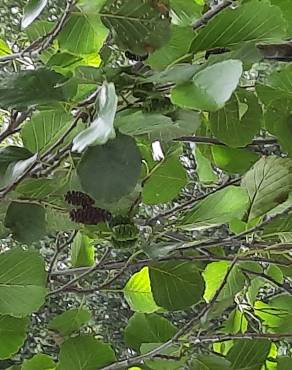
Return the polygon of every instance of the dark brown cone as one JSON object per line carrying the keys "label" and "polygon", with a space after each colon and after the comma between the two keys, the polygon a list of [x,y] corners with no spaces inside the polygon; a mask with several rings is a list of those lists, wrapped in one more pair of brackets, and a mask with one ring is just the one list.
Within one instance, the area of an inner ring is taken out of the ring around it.
{"label": "dark brown cone", "polygon": [[88,195],[82,192],[78,191],[68,191],[65,196],[65,200],[66,200],[68,204],[73,204],[71,205],[86,207],[91,206],[94,204],[94,200]]}
{"label": "dark brown cone", "polygon": [[71,220],[78,223],[82,223],[88,225],[94,225],[107,221],[111,219],[111,214],[105,210],[89,206],[88,207],[80,209],[74,209],[70,211],[70,216]]}

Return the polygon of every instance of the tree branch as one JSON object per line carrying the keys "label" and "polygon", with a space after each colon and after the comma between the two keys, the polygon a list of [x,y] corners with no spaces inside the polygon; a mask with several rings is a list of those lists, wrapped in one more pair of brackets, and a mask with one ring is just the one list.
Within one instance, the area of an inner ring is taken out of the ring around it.
{"label": "tree branch", "polygon": [[226,0],[224,1],[208,11],[200,18],[197,20],[192,24],[193,30],[196,30],[206,25],[209,21],[223,10],[231,5],[234,2],[231,0]]}
{"label": "tree branch", "polygon": [[96,271],[97,268],[102,265],[102,264],[108,255],[109,251],[108,247],[105,252],[96,265],[81,274],[82,275],[77,276],[68,282],[64,285],[59,288],[48,293],[47,296],[50,296],[61,292],[66,290],[81,279],[87,276],[93,272]]}
{"label": "tree branch", "polygon": [[192,319],[177,332],[171,339],[154,349],[144,354],[127,359],[117,362],[102,368],[101,370],[116,370],[126,368],[129,366],[143,363],[144,360],[152,358],[159,354],[164,350],[168,348],[176,342],[181,336],[186,334],[193,326],[196,322],[203,318],[212,308],[224,287],[232,270],[235,265],[237,258],[235,258],[231,264],[228,269],[222,282],[211,301]]}
{"label": "tree branch", "polygon": [[17,59],[27,57],[31,58],[38,55],[49,47],[61,31],[63,28],[70,14],[71,10],[75,3],[75,0],[66,0],[66,6],[64,12],[54,27],[49,33],[37,40],[32,43],[23,50],[22,51],[1,57],[0,58],[0,63],[5,63]]}
{"label": "tree branch", "polygon": [[[161,258],[157,259],[157,262],[163,262],[172,260],[183,261],[205,261],[212,262],[229,261],[233,261],[234,256],[204,256],[173,256]],[[291,262],[279,261],[279,260],[256,256],[244,257],[246,256],[239,256],[237,259],[238,262],[256,262],[274,264],[282,266],[291,266]],[[96,271],[119,270],[123,269],[127,261],[109,261],[111,262],[105,263],[101,266],[96,267]],[[75,268],[64,270],[60,270],[52,271],[51,276],[54,277],[71,275],[80,274],[90,269],[86,267],[81,267],[79,268]],[[127,264],[127,268],[134,269],[141,268],[145,266],[149,266],[153,261],[152,259],[146,259]]]}
{"label": "tree branch", "polygon": [[221,342],[230,340],[243,339],[259,339],[277,341],[284,340],[292,337],[292,333],[240,333],[238,334],[209,335],[203,336],[192,336],[188,339],[194,344],[209,343]]}
{"label": "tree branch", "polygon": [[[206,144],[215,145],[226,146],[225,144],[216,138],[207,137],[201,136],[186,136],[182,137],[173,139],[173,141],[184,142],[189,142],[201,144]],[[258,139],[252,140],[252,142],[246,146],[240,149],[247,148],[262,145],[273,145],[278,143],[277,139],[273,138],[268,138],[266,139]]]}
{"label": "tree branch", "polygon": [[192,199],[181,204],[163,213],[161,213],[153,217],[146,221],[145,225],[152,225],[157,221],[162,218],[168,217],[176,213],[192,206],[196,203],[204,199],[210,195],[215,193],[231,185],[232,185],[236,184],[240,182],[240,178],[236,178],[225,183],[211,191],[198,197],[199,198]]}

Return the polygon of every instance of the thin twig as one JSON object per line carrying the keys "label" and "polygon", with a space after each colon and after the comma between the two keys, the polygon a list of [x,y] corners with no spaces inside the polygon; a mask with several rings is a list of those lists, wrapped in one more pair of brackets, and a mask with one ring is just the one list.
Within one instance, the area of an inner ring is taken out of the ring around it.
{"label": "thin twig", "polygon": [[241,268],[241,271],[245,272],[245,273],[260,277],[261,277],[277,287],[283,291],[291,295],[292,293],[292,287],[287,283],[280,283],[271,277],[267,275],[264,273],[253,271],[247,269]]}
{"label": "thin twig", "polygon": [[[181,261],[206,261],[210,262],[229,261],[233,261],[234,256],[204,256],[173,256],[157,259],[157,262],[163,262],[172,260]],[[252,256],[247,257],[243,256],[237,258],[238,262],[253,262],[274,264],[282,266],[291,266],[291,263],[274,259],[264,258],[266,257]],[[90,269],[86,267],[81,267],[79,268],[75,268],[64,270],[60,270],[52,271],[51,276],[64,276],[80,274]],[[101,266],[96,268],[96,271],[103,271],[118,270],[122,269],[125,265],[125,261],[115,261],[106,263]],[[146,259],[127,264],[127,268],[132,269],[137,269],[145,266],[149,266],[153,261],[152,259]]]}
{"label": "thin twig", "polygon": [[43,51],[47,49],[52,43],[61,31],[63,28],[70,14],[71,10],[75,3],[73,0],[67,0],[65,9],[62,15],[52,30],[47,34],[34,42],[28,46],[22,51],[1,57],[0,58],[0,63],[3,63],[15,60],[16,59],[21,59],[25,57],[31,58],[39,55]]}
{"label": "thin twig", "polygon": [[77,230],[74,230],[67,240],[63,243],[64,244],[59,245],[59,239],[57,239],[56,248],[55,252],[50,263],[48,270],[48,280],[49,280],[56,261],[59,255],[67,246],[71,244],[77,233]]}
{"label": "thin twig", "polygon": [[[226,146],[225,144],[216,138],[207,137],[203,136],[186,136],[182,137],[173,139],[174,141],[183,142],[189,142],[201,144],[206,144],[215,145]],[[256,139],[251,141],[251,143],[246,146],[241,148],[241,149],[246,148],[253,147],[251,146],[269,145],[273,145],[278,143],[277,139],[273,138],[268,138],[266,139]]]}
{"label": "thin twig", "polygon": [[188,338],[192,343],[197,344],[206,343],[211,342],[209,343],[221,342],[230,340],[245,339],[259,339],[277,341],[284,340],[292,337],[292,333],[240,333],[236,334],[211,335],[201,336],[196,336]]}
{"label": "thin twig", "polygon": [[240,178],[236,178],[225,183],[211,191],[198,197],[199,198],[192,199],[181,204],[163,213],[161,213],[153,217],[146,221],[146,225],[151,225],[160,219],[176,214],[176,213],[192,206],[196,203],[206,198],[210,195],[215,193],[231,185],[233,185],[239,183],[241,179]]}
{"label": "thin twig", "polygon": [[48,296],[56,294],[66,290],[81,279],[87,276],[96,270],[104,261],[108,255],[109,251],[109,247],[108,249],[107,247],[105,252],[96,265],[91,268],[80,275],[77,276],[68,282],[64,285],[59,288],[48,293]]}

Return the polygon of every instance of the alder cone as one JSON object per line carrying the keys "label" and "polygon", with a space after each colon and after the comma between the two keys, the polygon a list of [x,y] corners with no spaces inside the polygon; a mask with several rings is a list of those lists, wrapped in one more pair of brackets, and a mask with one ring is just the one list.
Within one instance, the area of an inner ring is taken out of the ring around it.
{"label": "alder cone", "polygon": [[108,221],[111,219],[111,214],[107,211],[102,209],[89,206],[88,207],[79,209],[74,209],[70,211],[70,216],[71,220],[78,223],[82,223],[88,225],[95,225],[103,222]]}
{"label": "alder cone", "polygon": [[94,204],[94,200],[88,195],[80,191],[68,191],[65,196],[65,199],[68,204],[73,204],[71,205],[86,207],[91,206]]}

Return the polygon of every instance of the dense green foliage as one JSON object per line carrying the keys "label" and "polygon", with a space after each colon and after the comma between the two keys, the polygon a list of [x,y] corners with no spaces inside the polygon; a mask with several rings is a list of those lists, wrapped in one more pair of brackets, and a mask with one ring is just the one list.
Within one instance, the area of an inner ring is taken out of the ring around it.
{"label": "dense green foliage", "polygon": [[[0,41],[0,218],[0,236],[3,240],[0,251],[0,367],[12,370],[106,370],[127,369],[180,370],[288,370],[292,368],[291,340],[292,336],[292,277],[291,262],[292,230],[292,70],[292,33],[292,4],[290,0],[224,0],[220,1],[188,0],[73,0],[60,1],[28,0],[24,5],[19,1],[14,21],[4,27]],[[115,341],[94,329],[96,317],[86,304],[88,295],[100,296],[116,294],[118,304],[127,305],[130,317],[123,329],[123,349],[115,348]],[[55,303],[61,312],[46,321],[46,334],[58,346],[28,358],[19,355],[30,334],[36,315]],[[80,305],[66,310],[62,305],[62,296],[79,297]],[[42,246],[47,243],[51,249],[49,254],[43,254]],[[4,0],[4,11],[11,12],[9,2]]]}

